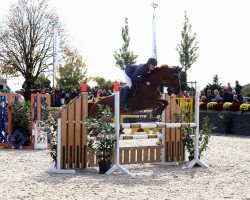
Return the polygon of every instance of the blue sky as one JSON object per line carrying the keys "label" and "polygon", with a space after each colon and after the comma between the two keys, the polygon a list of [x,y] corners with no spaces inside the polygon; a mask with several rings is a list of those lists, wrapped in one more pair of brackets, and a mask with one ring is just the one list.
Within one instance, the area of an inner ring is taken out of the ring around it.
{"label": "blue sky", "polygon": [[[124,80],[122,71],[115,66],[115,61],[113,55],[114,51],[119,49],[122,45],[121,30],[124,25],[124,19],[128,16],[130,38],[131,37],[130,49],[139,56],[137,60],[138,64],[143,63],[151,56],[152,50],[152,29],[151,24],[153,12],[152,3],[154,2],[158,4],[156,11],[157,20],[156,29],[158,56],[158,60],[159,64],[180,65],[178,59],[179,59],[176,47],[180,41],[184,18],[184,11],[186,10],[191,23],[193,32],[197,32],[197,39],[199,48],[198,52],[200,56],[188,72],[188,81],[197,81],[201,87],[212,81],[212,77],[217,73],[222,84],[226,85],[229,81],[233,87],[235,80],[239,80],[240,84],[245,84],[250,83],[249,72],[249,63],[250,31],[249,24],[250,14],[247,0],[202,0],[177,0],[173,1],[163,0],[157,0],[153,1],[147,0],[108,0],[104,1],[98,0],[51,0],[50,5],[55,8],[70,37],[72,43],[82,54],[88,68],[88,74],[92,76],[102,76],[111,80]],[[10,0],[1,0],[0,16],[2,17],[9,5]],[[11,87],[18,87],[18,81],[12,81]]]}

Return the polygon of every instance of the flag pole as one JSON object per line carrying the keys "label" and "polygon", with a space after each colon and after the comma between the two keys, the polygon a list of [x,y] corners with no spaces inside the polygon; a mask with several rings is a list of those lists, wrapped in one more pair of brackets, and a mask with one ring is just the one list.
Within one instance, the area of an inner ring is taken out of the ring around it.
{"label": "flag pole", "polygon": [[152,25],[153,40],[152,45],[152,57],[156,59],[157,59],[157,50],[156,35],[156,21],[155,10],[158,6],[158,4],[154,3],[151,4],[153,8],[153,12]]}

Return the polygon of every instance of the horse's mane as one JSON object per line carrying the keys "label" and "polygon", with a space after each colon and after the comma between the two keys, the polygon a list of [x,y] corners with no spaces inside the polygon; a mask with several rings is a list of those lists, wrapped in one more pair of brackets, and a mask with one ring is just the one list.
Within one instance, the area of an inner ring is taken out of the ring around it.
{"label": "horse's mane", "polygon": [[151,74],[153,74],[159,71],[171,69],[170,68],[168,65],[164,64],[165,65],[162,65],[159,67],[154,68],[150,73]]}
{"label": "horse's mane", "polygon": [[171,70],[172,72],[176,72],[181,71],[182,68],[178,67],[180,66],[175,66],[169,67],[168,65],[164,64],[159,67],[154,68],[151,72],[150,74],[152,74],[159,71],[167,70]]}

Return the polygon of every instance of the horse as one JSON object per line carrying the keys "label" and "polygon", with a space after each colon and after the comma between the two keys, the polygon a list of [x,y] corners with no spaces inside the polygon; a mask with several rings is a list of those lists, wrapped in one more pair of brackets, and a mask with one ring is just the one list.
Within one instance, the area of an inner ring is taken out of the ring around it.
{"label": "horse", "polygon": [[[142,110],[149,109],[153,109],[150,115],[154,117],[161,113],[162,115],[163,110],[167,107],[169,101],[160,99],[160,87],[162,83],[166,83],[174,89],[174,94],[179,94],[181,89],[180,80],[180,67],[170,67],[167,65],[162,65],[161,67],[157,67],[148,74],[143,81],[137,82],[137,89],[135,95],[131,97],[128,102],[128,110],[121,109],[120,112],[122,114],[132,114]],[[93,105],[89,105],[89,117],[95,117],[98,113],[99,103],[105,106],[109,106],[113,113],[114,109],[114,95],[102,99]]]}

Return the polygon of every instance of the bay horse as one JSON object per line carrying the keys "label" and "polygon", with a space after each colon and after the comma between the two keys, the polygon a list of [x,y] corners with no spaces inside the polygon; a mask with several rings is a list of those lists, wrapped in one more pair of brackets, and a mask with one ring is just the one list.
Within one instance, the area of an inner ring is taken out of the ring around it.
{"label": "bay horse", "polygon": [[[137,89],[135,95],[131,97],[128,102],[128,110],[121,109],[120,112],[122,114],[132,114],[139,111],[147,109],[153,109],[151,115],[155,117],[156,115],[161,114],[168,104],[167,100],[160,99],[160,92],[159,88],[162,83],[166,83],[174,89],[175,95],[180,93],[180,67],[170,67],[167,65],[162,65],[161,67],[157,67],[150,72],[147,76],[144,81],[137,82]],[[89,103],[89,117],[93,117],[97,115],[99,106],[97,105],[101,104],[105,106],[109,106],[113,112],[114,108],[114,95],[102,99],[91,106]]]}

